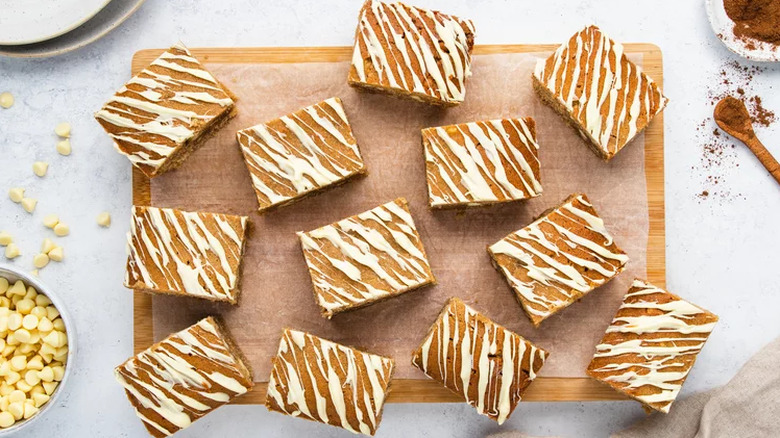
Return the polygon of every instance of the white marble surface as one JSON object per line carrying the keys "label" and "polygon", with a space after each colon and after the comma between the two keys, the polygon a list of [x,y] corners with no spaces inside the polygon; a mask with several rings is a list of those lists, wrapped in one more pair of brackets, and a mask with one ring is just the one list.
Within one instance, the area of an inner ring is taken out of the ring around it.
{"label": "white marble surface", "polygon": [[[350,45],[360,0],[291,2],[150,0],[127,23],[101,41],[75,53],[45,60],[0,59],[0,92],[8,90],[16,96],[16,105],[0,114],[0,228],[13,233],[25,255],[13,263],[27,268],[47,231],[40,223],[46,213],[56,213],[71,226],[71,235],[62,239],[67,261],[47,267],[40,276],[67,296],[82,341],[69,397],[23,436],[81,436],[142,437],[147,435],[112,376],[112,368],[132,353],[132,294],[121,286],[124,257],[123,243],[130,203],[130,164],[114,150],[91,115],[128,77],[132,53],[143,48],[167,46],[180,39],[190,46],[249,46]],[[472,18],[476,22],[478,44],[560,42],[585,24],[596,23],[617,40],[652,42],[662,47],[665,58],[665,92],[673,101],[666,111],[666,175],[668,284],[671,289],[721,315],[721,322],[699,359],[682,393],[687,394],[726,383],[751,354],[780,332],[780,272],[776,250],[779,246],[780,188],[744,147],[728,151],[727,163],[701,171],[701,142],[696,126],[711,113],[706,91],[725,61],[737,59],[712,36],[701,0],[656,0],[650,3],[621,0],[473,1],[421,0],[414,2]],[[524,403],[502,429],[518,429],[531,434],[588,437],[605,436],[644,415],[635,403]],[[472,437],[500,430],[494,423],[461,404],[416,405],[388,404],[378,436]],[[210,415],[179,435],[183,437],[226,436],[350,436],[333,428],[271,414],[260,406],[227,407]],[[764,98],[766,106],[780,112],[780,94],[772,87],[780,81],[780,69],[776,66],[754,77],[753,86]],[[53,128],[62,119],[73,123],[73,153],[69,158],[56,155]],[[12,186],[24,186],[40,203],[31,217],[4,194]],[[780,156],[780,122],[758,132],[770,149]],[[30,172],[34,159],[52,163],[47,178],[39,179]],[[712,173],[722,176],[717,189],[705,200],[695,195],[711,187],[704,179]],[[115,221],[110,229],[100,229],[94,220],[101,210],[110,210]]]}

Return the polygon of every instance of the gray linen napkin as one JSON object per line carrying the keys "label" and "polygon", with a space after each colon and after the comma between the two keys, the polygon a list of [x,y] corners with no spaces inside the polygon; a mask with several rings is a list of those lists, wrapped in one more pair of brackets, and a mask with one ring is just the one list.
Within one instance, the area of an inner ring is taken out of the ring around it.
{"label": "gray linen napkin", "polygon": [[[613,434],[612,438],[780,438],[780,338],[777,338],[754,355],[725,386],[687,397],[674,403],[669,414],[654,413],[647,418],[620,432]],[[510,431],[490,436],[490,438],[533,438],[518,431]]]}

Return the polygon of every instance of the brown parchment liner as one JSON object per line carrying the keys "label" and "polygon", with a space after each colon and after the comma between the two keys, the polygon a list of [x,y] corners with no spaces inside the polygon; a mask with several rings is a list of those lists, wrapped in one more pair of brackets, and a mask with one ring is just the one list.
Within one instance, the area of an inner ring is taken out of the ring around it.
{"label": "brown parchment liner", "polygon": [[[644,135],[639,136],[607,164],[594,154],[564,121],[533,94],[531,74],[536,60],[548,54],[516,54],[476,55],[465,101],[460,107],[444,109],[373,94],[360,93],[345,84],[349,63],[235,64],[206,65],[238,98],[239,115],[176,170],[151,180],[152,205],[250,216],[251,228],[243,265],[242,291],[237,306],[179,297],[155,296],[153,302],[155,339],[160,339],[210,314],[220,315],[250,363],[257,381],[267,381],[283,327],[298,329],[397,360],[395,378],[426,378],[410,364],[411,355],[448,299],[455,295],[496,321],[551,352],[541,376],[582,377],[594,349],[634,277],[646,276],[646,248],[649,224],[644,164]],[[407,198],[438,284],[326,320],[316,306],[296,231],[307,231],[388,202],[400,196]],[[620,247],[631,257],[626,270],[610,283],[548,319],[535,330],[500,275],[492,266],[485,247],[531,222],[538,214],[575,192],[586,192]],[[368,176],[261,216],[256,213],[257,203],[235,136],[236,131],[335,96],[342,99],[368,170]],[[536,118],[543,193],[539,198],[486,208],[435,211],[429,210],[420,128],[489,119],[530,116]],[[641,54],[631,59],[641,63]]]}

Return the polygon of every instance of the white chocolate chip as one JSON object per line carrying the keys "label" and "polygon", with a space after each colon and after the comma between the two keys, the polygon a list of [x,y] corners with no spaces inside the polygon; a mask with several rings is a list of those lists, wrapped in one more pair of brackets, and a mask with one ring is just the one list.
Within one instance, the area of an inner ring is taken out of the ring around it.
{"label": "white chocolate chip", "polygon": [[[23,316],[19,313],[15,312],[8,316],[8,330],[14,331],[20,328],[22,322]],[[7,344],[14,345],[12,341],[16,339],[12,339],[6,338]]]}
{"label": "white chocolate chip", "polygon": [[39,177],[43,177],[46,175],[48,168],[49,164],[47,162],[37,161],[35,162],[34,162],[32,167],[34,174],[38,176]]}
{"label": "white chocolate chip", "polygon": [[12,236],[8,233],[4,231],[0,231],[0,246],[6,246],[10,244],[13,240]]}
{"label": "white chocolate chip", "polygon": [[[42,405],[49,401],[50,397],[44,393],[36,393],[32,395],[32,396],[35,406],[40,408]],[[1,427],[3,425],[1,424],[0,424]]]}
{"label": "white chocolate chip", "polygon": [[9,283],[7,279],[3,277],[0,277],[0,294],[4,294],[8,289],[9,285]]}
{"label": "white chocolate chip", "polygon": [[57,152],[61,155],[66,156],[70,155],[72,151],[70,141],[67,139],[57,142],[56,149]]}
{"label": "white chocolate chip", "polygon": [[37,328],[39,324],[39,319],[37,316],[30,314],[23,316],[22,327],[25,329],[29,331]]}
{"label": "white chocolate chip", "polygon": [[55,126],[55,133],[60,137],[66,138],[70,137],[70,135],[71,127],[69,123],[65,122],[62,122]]}
{"label": "white chocolate chip", "polygon": [[21,204],[25,211],[29,213],[33,213],[37,204],[37,200],[36,199],[28,198],[24,198],[21,200]]}
{"label": "white chocolate chip", "polygon": [[7,292],[13,295],[17,295],[24,296],[26,293],[26,288],[24,284],[21,280],[17,280],[14,284]]}
{"label": "white chocolate chip", "polygon": [[48,254],[49,259],[56,262],[61,262],[64,258],[64,252],[62,247],[60,246],[56,246],[58,247],[53,248]]}
{"label": "white chocolate chip", "polygon": [[53,214],[49,214],[44,217],[43,222],[44,226],[48,228],[52,229],[59,223],[59,219],[57,215]]}
{"label": "white chocolate chip", "polygon": [[35,306],[34,300],[28,298],[24,298],[16,303],[16,311],[22,315],[26,315],[30,314],[32,310]]}
{"label": "white chocolate chip", "polygon": [[26,403],[24,404],[24,408],[23,419],[27,419],[31,417],[36,414],[39,410],[34,404],[35,403]]}
{"label": "white chocolate chip", "polygon": [[39,306],[44,307],[48,306],[52,304],[51,300],[45,295],[39,294],[35,299],[36,305]]}
{"label": "white chocolate chip", "polygon": [[25,188],[16,187],[15,188],[11,188],[9,191],[9,197],[12,201],[16,203],[20,203],[22,200],[24,196]]}
{"label": "white chocolate chip", "polygon": [[36,268],[40,269],[44,267],[48,264],[50,259],[49,258],[47,254],[40,253],[35,255],[33,259],[33,263]]}
{"label": "white chocolate chip", "polygon": [[0,411],[0,428],[7,428],[11,426],[15,423],[15,419],[12,414],[6,411],[2,411],[1,413]]}
{"label": "white chocolate chip", "polygon": [[18,421],[23,418],[24,410],[24,406],[22,402],[11,402],[8,407],[7,412],[13,415],[14,419]]}
{"label": "white chocolate chip", "polygon": [[57,236],[62,237],[67,236],[69,233],[69,227],[65,224],[61,222],[54,227],[54,232]]}
{"label": "white chocolate chip", "polygon": [[57,246],[51,239],[47,238],[45,238],[42,244],[41,249],[41,253],[47,254]]}
{"label": "white chocolate chip", "polygon": [[0,94],[0,107],[7,109],[11,107],[14,103],[14,99],[13,95],[9,92],[4,92]]}
{"label": "white chocolate chip", "polygon": [[50,396],[54,391],[58,385],[58,382],[54,381],[50,382],[44,382],[46,381],[42,382],[42,386],[44,387],[46,394]]}
{"label": "white chocolate chip", "polygon": [[109,213],[110,212],[101,212],[97,217],[97,224],[103,227],[109,227],[111,223],[111,217]]}
{"label": "white chocolate chip", "polygon": [[15,243],[10,243],[6,246],[5,251],[5,257],[8,259],[13,259],[19,256],[20,255],[20,251],[18,247]]}
{"label": "white chocolate chip", "polygon": [[47,318],[49,317],[43,316],[45,317],[41,318],[38,324],[38,328],[40,332],[48,333],[49,332],[54,328],[52,323],[50,319]]}

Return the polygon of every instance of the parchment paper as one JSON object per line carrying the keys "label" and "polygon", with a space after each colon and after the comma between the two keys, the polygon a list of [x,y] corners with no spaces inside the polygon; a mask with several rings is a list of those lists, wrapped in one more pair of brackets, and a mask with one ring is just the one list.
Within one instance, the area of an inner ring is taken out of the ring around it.
{"label": "parchment paper", "polygon": [[[476,55],[465,101],[459,108],[441,109],[379,95],[361,93],[346,86],[348,63],[253,64],[211,64],[206,66],[239,97],[239,115],[175,171],[152,180],[153,205],[251,216],[252,227],[244,261],[241,295],[237,307],[194,299],[155,296],[153,316],[156,340],[187,326],[209,313],[221,315],[252,366],[256,381],[267,381],[282,327],[295,328],[396,359],[396,378],[426,378],[410,364],[412,351],[417,347],[447,299],[456,295],[489,317],[552,352],[541,374],[548,376],[583,376],[587,363],[634,276],[645,277],[648,212],[644,165],[644,137],[640,136],[607,164],[600,160],[559,116],[541,103],[532,90],[531,73],[536,59],[547,54]],[[492,267],[485,247],[531,222],[533,218],[574,192],[586,192],[621,247],[631,256],[628,268],[619,277],[534,329],[500,274]],[[310,230],[400,197],[406,197],[439,284],[326,320],[314,302],[310,280],[295,231]],[[367,177],[261,216],[256,213],[257,202],[234,135],[237,130],[277,117],[333,96],[341,97],[369,172]],[[420,128],[485,119],[530,116],[536,118],[542,173],[543,196],[529,201],[463,211],[431,211],[428,207]]]}

